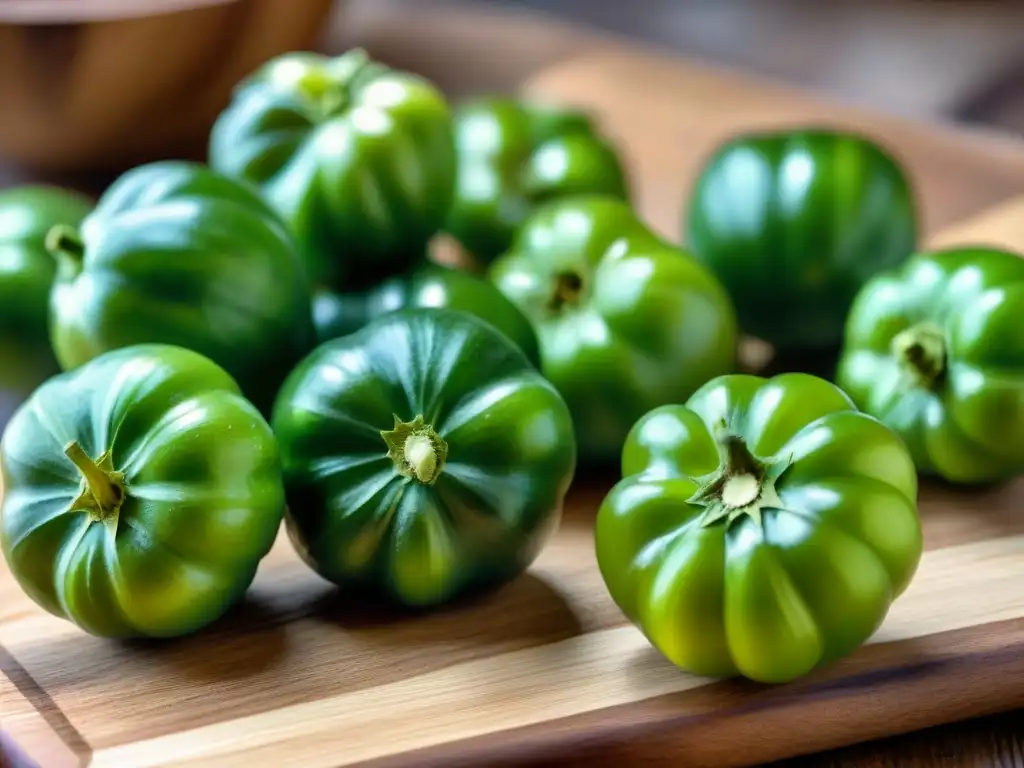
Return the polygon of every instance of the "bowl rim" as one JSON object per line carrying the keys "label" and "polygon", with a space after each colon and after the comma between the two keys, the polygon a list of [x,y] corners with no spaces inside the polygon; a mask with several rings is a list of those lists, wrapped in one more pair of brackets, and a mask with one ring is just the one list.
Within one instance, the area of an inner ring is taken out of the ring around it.
{"label": "bowl rim", "polygon": [[136,0],[0,0],[0,23],[34,25],[123,20],[164,15],[239,2],[242,0],[147,0],[143,2]]}

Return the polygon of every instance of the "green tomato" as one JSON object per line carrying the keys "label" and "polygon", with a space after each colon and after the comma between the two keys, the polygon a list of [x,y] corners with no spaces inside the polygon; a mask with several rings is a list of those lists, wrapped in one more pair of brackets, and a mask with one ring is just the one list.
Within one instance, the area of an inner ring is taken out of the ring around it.
{"label": "green tomato", "polygon": [[233,101],[215,122],[210,138],[209,157],[213,169],[257,183],[265,197],[291,227],[314,283],[340,289],[371,284],[381,277],[402,271],[424,256],[430,239],[441,227],[452,201],[456,162],[451,113],[443,94],[431,83],[415,74],[392,70],[370,59],[364,51],[355,49],[333,59],[313,53],[288,53],[271,60],[238,87]]}
{"label": "green tomato", "polygon": [[0,191],[0,424],[5,424],[15,410],[40,383],[61,370],[50,346],[48,327],[48,300],[56,269],[56,262],[45,247],[45,237],[50,228],[59,224],[75,226],[91,211],[92,202],[84,196],[56,187],[32,185]]}
{"label": "green tomato", "polygon": [[455,112],[455,139],[458,161],[455,195],[446,230],[479,261],[489,263],[512,245],[516,230],[541,202],[583,194],[601,194],[628,200],[629,192],[625,171],[614,146],[597,133],[588,115],[574,109],[555,109],[505,98],[482,98],[463,105]]}
{"label": "green tomato", "polygon": [[150,342],[183,346],[208,356],[232,374],[255,405],[267,413],[287,372],[315,343],[309,287],[292,241],[281,222],[251,188],[192,163],[165,161],[137,167],[113,182],[77,232],[68,228],[53,229],[48,243],[60,261],[50,305],[51,336],[58,360],[65,369],[75,368],[107,350]]}
{"label": "green tomato", "polygon": [[284,498],[278,451],[271,429],[224,370],[197,352],[153,343],[111,351],[73,371],[57,375],[38,388],[11,420],[0,444],[4,493],[0,517],[0,546],[12,573],[29,597],[47,611],[71,621],[91,634],[113,637],[169,637],[192,633],[220,616],[243,595],[275,539],[283,516]]}
{"label": "green tomato", "polygon": [[912,460],[898,436],[875,419],[856,410],[847,396],[829,381],[794,372],[769,379],[731,374],[708,382],[683,405],[664,405],[643,416],[632,430],[622,455],[623,478],[602,502],[596,521],[596,552],[600,571],[614,601],[657,649],[680,668],[705,676],[742,676],[765,683],[787,682],[853,651],[874,632],[915,573],[922,551],[922,533],[916,506],[917,478]]}
{"label": "green tomato", "polygon": [[835,131],[820,130],[766,133],[737,137],[718,148],[699,175],[686,215],[687,243],[697,256],[719,276],[737,307],[741,329],[786,351],[834,348],[841,344],[845,316],[858,290],[872,275],[901,263],[916,247],[917,217],[911,186],[898,162],[881,148],[863,137]]}
{"label": "green tomato", "polygon": [[920,471],[957,483],[984,483],[1010,478],[1024,471],[1024,260],[1012,253],[986,248],[967,247],[917,254],[898,269],[875,277],[859,292],[848,319],[845,342],[837,371],[837,380],[862,410],[879,418],[903,437]]}
{"label": "green tomato", "polygon": [[506,582],[528,568],[558,524],[563,500],[574,474],[576,454],[570,417],[564,401],[507,337],[467,313],[448,309],[408,309],[384,315],[354,334],[321,344],[289,377],[274,409],[272,424],[281,447],[288,504],[287,528],[299,553],[321,576],[339,585],[381,595],[400,604],[425,607]]}
{"label": "green tomato", "polygon": [[536,335],[531,325],[522,312],[488,281],[464,271],[432,263],[426,263],[402,275],[391,278],[364,292],[341,293],[323,289],[314,293],[313,312],[318,337],[321,342],[353,333],[381,315],[404,308],[448,308],[465,311],[495,326],[520,347],[534,365],[539,365],[539,353]]}
{"label": "green tomato", "polygon": [[713,274],[681,250],[663,241],[644,225],[626,202],[606,197],[581,197],[552,202],[538,209],[521,228],[513,248],[492,265],[489,277],[532,321],[539,337],[542,371],[562,393],[572,413],[581,456],[590,461],[614,461],[633,422],[652,407],[686,398],[708,379],[731,371],[735,365],[737,334],[735,314],[728,297]]}

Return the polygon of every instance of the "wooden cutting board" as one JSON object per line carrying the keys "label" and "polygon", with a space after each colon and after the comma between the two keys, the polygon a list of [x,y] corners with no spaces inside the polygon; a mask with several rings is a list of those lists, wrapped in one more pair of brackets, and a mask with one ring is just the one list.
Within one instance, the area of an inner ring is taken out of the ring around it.
{"label": "wooden cutting board", "polygon": [[891,149],[907,169],[916,187],[925,232],[931,234],[1024,191],[1024,143],[1006,134],[919,121],[898,115],[881,114],[853,104],[833,100],[744,72],[735,72],[645,49],[617,49],[583,54],[540,72],[525,88],[531,97],[578,105],[596,115],[603,129],[625,147],[626,160],[634,174],[637,205],[654,227],[672,239],[680,236],[682,212],[693,181],[707,156],[718,143],[737,132],[793,126],[837,126],[861,131]]}
{"label": "wooden cutting board", "polygon": [[[44,766],[202,766],[493,765],[530,759],[667,756],[670,764],[750,764],[1024,705],[1024,480],[977,493],[924,484],[920,497],[927,549],[916,579],[872,641],[853,656],[790,685],[772,687],[697,678],[671,668],[623,619],[603,590],[592,552],[592,514],[614,478],[581,477],[568,502],[562,529],[528,574],[494,595],[427,615],[407,616],[351,605],[298,561],[284,539],[267,558],[245,602],[224,620],[194,637],[167,643],[121,643],[92,638],[33,606],[0,563],[0,729],[7,748]],[[637,89],[635,60],[612,57],[595,70],[571,65],[534,82],[534,92],[567,95],[606,115],[638,165],[642,211],[664,231],[669,229],[697,149],[763,113],[786,110],[732,77],[674,67],[683,81],[642,79],[645,87],[666,87],[677,101],[672,110],[657,95],[645,100]],[[951,210],[977,210],[1024,169],[1024,150],[1013,145],[986,147],[955,135],[904,126],[900,141],[913,154],[923,137],[949,150],[935,162],[910,165],[935,169],[923,190],[930,215],[949,220]],[[1023,199],[960,225],[946,239],[1024,245]],[[799,118],[805,105],[864,123],[870,116],[830,110],[812,99],[775,94]],[[685,124],[697,125],[711,93],[719,102],[708,129],[682,131]],[[951,195],[934,191],[941,179],[956,189]],[[871,125],[899,133],[900,127],[880,119]]]}

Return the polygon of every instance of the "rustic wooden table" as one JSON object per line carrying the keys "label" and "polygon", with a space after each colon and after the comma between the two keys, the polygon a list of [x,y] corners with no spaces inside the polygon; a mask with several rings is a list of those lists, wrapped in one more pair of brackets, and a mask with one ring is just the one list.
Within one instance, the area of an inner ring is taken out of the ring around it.
{"label": "rustic wooden table", "polygon": [[[515,88],[581,103],[600,112],[610,130],[627,143],[634,166],[640,166],[640,204],[656,227],[669,234],[677,235],[678,211],[686,181],[709,141],[736,127],[749,124],[834,119],[862,127],[895,144],[915,169],[923,193],[927,232],[934,233],[1006,197],[1024,192],[1024,145],[1001,135],[944,126],[924,126],[815,98],[740,72],[722,73],[693,62],[664,58],[638,44],[545,17],[473,9],[466,2],[415,4],[406,0],[378,0],[357,4],[347,26],[332,31],[330,45],[362,44],[389,61],[429,74],[457,96]],[[1024,766],[1024,711],[1014,711],[781,761],[772,768],[809,768],[816,765],[842,768],[952,766]],[[589,765],[599,758],[609,764],[658,767],[681,764],[678,755],[660,753],[657,745],[637,744],[595,754],[582,753],[574,764]],[[640,116],[624,97],[655,104]]]}

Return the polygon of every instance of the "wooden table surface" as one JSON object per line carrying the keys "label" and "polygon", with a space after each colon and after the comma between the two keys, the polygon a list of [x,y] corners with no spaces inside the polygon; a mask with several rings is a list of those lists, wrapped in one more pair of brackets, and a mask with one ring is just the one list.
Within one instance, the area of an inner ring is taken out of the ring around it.
{"label": "wooden table surface", "polygon": [[[721,72],[697,62],[685,62],[632,42],[543,17],[471,7],[467,2],[421,2],[417,0],[377,0],[359,4],[348,28],[335,32],[333,44],[341,47],[356,41],[388,61],[427,73],[457,96],[514,88],[577,102],[598,111],[609,131],[626,143],[632,165],[639,169],[639,207],[657,228],[673,237],[679,234],[678,212],[687,180],[710,137],[744,125],[824,120],[856,125],[894,144],[911,167],[922,192],[926,232],[931,235],[1010,196],[1024,192],[1024,143],[1000,134],[958,127],[926,125],[803,93],[743,72]],[[1024,711],[1015,711],[779,762],[773,768],[833,767],[1024,766]],[[614,752],[582,753],[570,765],[617,764],[651,768],[681,764],[666,745],[648,743],[623,746]],[[706,107],[706,116],[694,112],[694,104]],[[715,131],[704,130],[704,121],[716,126]]]}
{"label": "wooden table surface", "polygon": [[[830,113],[827,101],[792,92],[737,72],[724,75],[690,63],[649,56],[630,43],[543,19],[467,8],[467,3],[442,4],[395,0],[375,0],[358,5],[358,15],[331,32],[329,48],[359,42],[384,59],[425,72],[457,94],[524,86],[538,93],[558,93],[609,110],[608,92],[634,82],[655,92],[636,104],[654,104],[657,126],[624,118],[635,104],[618,111],[611,127],[627,145],[631,161],[641,168],[640,206],[657,228],[675,234],[678,201],[695,154],[679,127],[693,124],[693,100],[677,89],[703,84],[708,90],[697,98],[712,99],[719,131],[749,119],[808,119],[821,110],[882,131],[910,155],[916,174],[923,180],[927,228],[931,233],[1016,192],[1024,192],[1024,146],[1004,138],[911,124],[839,105]],[[907,766],[1024,765],[1024,712],[1014,712],[784,761],[777,766]],[[656,741],[622,746],[615,753],[579,754],[571,765],[591,765],[598,759],[605,763],[638,766],[676,766],[680,762]],[[0,186],[34,178],[23,170],[0,168]],[[106,181],[101,176],[67,181],[96,192]]]}

